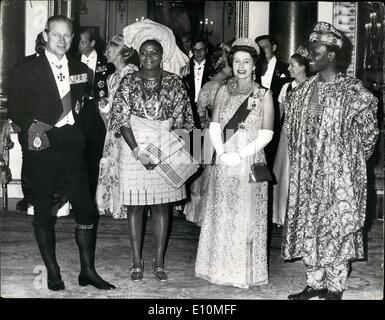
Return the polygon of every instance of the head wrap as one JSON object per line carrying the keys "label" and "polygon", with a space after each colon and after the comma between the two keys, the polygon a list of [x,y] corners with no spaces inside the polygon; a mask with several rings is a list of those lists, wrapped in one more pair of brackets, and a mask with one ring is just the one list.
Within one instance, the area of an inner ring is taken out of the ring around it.
{"label": "head wrap", "polygon": [[189,59],[176,45],[175,37],[171,29],[163,25],[149,19],[145,19],[129,25],[123,29],[124,42],[127,46],[132,47],[138,51],[142,43],[148,40],[156,40],[162,45],[163,51],[162,61],[163,65],[163,70],[174,73],[180,76],[184,75],[188,65]]}
{"label": "head wrap", "polygon": [[341,33],[334,27],[330,24],[326,22],[318,22],[315,26],[312,32],[309,37],[309,42],[312,43],[317,42],[315,43],[320,43],[325,45],[336,46],[340,48],[342,47],[343,43],[343,37]]}
{"label": "head wrap", "polygon": [[237,46],[247,46],[252,48],[255,49],[258,55],[260,54],[260,50],[258,45],[253,39],[247,38],[238,38],[233,42],[232,47]]}
{"label": "head wrap", "polygon": [[125,46],[124,39],[123,35],[119,34],[117,34],[113,36],[109,41],[111,43],[117,44],[117,45],[122,47]]}

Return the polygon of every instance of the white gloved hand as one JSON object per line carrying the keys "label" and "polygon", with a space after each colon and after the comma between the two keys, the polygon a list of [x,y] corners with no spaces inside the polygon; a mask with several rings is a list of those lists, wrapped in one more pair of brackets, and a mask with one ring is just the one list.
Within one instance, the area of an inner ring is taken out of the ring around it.
{"label": "white gloved hand", "polygon": [[224,153],[224,148],[222,136],[222,131],[220,123],[215,122],[211,122],[209,128],[209,133],[211,142],[214,147],[216,151],[216,157],[218,157],[222,154]]}
{"label": "white gloved hand", "polygon": [[258,135],[256,139],[247,145],[239,151],[239,155],[241,159],[243,159],[256,153],[266,146],[269,143],[273,136],[273,132],[272,130],[264,129],[260,129],[262,130],[258,130]]}
{"label": "white gloved hand", "polygon": [[226,165],[226,166],[235,167],[240,165],[241,158],[240,157],[238,153],[225,153],[221,155],[219,159],[220,163]]}

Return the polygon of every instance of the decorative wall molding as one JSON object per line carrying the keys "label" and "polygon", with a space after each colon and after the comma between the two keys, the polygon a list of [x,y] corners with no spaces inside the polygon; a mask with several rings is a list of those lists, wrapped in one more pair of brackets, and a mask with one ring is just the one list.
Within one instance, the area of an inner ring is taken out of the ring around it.
{"label": "decorative wall molding", "polygon": [[357,17],[358,7],[358,2],[333,2],[333,25],[339,30],[343,32],[349,38],[352,43],[353,48],[352,52],[351,63],[347,69],[346,74],[350,76],[355,77],[356,72],[357,40],[357,27],[358,21]]}
{"label": "decorative wall molding", "polygon": [[48,17],[50,17],[54,15],[55,9],[55,1],[53,0],[48,0],[48,4],[47,9]]}
{"label": "decorative wall molding", "polygon": [[249,1],[236,1],[236,18],[235,31],[236,38],[243,37],[248,37],[249,31]]}

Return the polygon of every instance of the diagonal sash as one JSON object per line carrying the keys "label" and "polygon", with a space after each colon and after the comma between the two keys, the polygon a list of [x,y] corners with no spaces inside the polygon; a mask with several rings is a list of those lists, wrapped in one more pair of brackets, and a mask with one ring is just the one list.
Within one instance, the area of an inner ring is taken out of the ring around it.
{"label": "diagonal sash", "polygon": [[[253,95],[253,91],[243,102],[237,110],[232,117],[226,124],[223,129],[224,143],[232,137],[236,132],[239,128],[240,123],[245,121],[251,110],[247,110],[248,104],[248,102],[249,98]],[[229,131],[233,134],[228,135],[226,134],[226,130],[231,130]]]}
{"label": "diagonal sash", "polygon": [[[232,117],[226,124],[223,129],[223,135],[224,143],[232,137],[236,132],[239,128],[238,124],[245,121],[251,110],[247,109],[248,105],[248,101],[251,96],[252,96],[254,91],[242,102],[242,103]],[[216,163],[216,151],[214,150],[212,161],[213,164]],[[227,129],[228,130],[229,130],[228,134],[226,134]]]}

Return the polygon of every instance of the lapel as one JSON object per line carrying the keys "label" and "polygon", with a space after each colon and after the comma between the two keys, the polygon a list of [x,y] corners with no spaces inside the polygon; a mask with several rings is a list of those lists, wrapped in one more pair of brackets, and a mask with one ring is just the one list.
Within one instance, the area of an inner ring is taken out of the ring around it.
{"label": "lapel", "polygon": [[57,87],[55,78],[52,71],[50,64],[45,54],[41,54],[37,59],[39,65],[37,70],[39,70],[39,75],[40,73],[41,77],[42,88],[46,95],[49,95],[51,99],[49,99],[58,102],[56,103],[61,103],[60,95]]}

